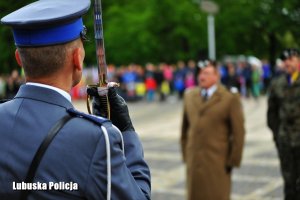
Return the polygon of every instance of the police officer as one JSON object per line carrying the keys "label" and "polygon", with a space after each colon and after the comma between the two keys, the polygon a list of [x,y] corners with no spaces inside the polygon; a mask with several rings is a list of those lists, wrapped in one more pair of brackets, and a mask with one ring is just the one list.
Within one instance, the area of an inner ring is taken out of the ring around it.
{"label": "police officer", "polygon": [[300,104],[300,76],[299,72],[300,62],[300,52],[296,49],[287,49],[282,52],[281,59],[284,61],[285,73],[273,80],[271,84],[268,101],[267,122],[269,127],[273,133],[275,143],[278,150],[281,166],[281,170],[284,181],[284,192],[286,200],[293,200],[300,199],[299,181],[300,173],[300,112],[299,108]]}
{"label": "police officer", "polygon": [[[144,159],[142,146],[131,122],[127,107],[123,99],[111,87],[108,94],[111,106],[111,121],[104,118],[89,115],[76,111],[71,103],[70,91],[81,79],[83,64],[85,53],[83,45],[85,31],[82,20],[82,15],[86,13],[90,6],[90,0],[41,0],[28,5],[0,19],[2,23],[12,27],[15,43],[17,47],[15,54],[17,62],[24,68],[26,79],[26,84],[22,85],[15,98],[10,101],[0,104],[0,200],[7,200],[20,199],[26,190],[28,199],[90,199],[137,200],[150,199],[150,171]],[[43,157],[35,152],[41,152],[39,147],[44,147],[44,142],[49,144],[44,152]],[[50,143],[44,139],[56,132],[57,134]],[[32,162],[37,156],[39,164]],[[32,177],[32,182],[26,182],[28,177]],[[29,173],[35,167],[34,173]]]}

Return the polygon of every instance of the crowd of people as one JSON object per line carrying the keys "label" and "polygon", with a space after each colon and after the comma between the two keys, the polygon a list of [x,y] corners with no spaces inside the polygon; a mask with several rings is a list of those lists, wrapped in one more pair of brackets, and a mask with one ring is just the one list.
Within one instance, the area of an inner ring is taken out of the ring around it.
{"label": "crowd of people", "polygon": [[[85,97],[87,84],[97,82],[97,71],[93,68],[86,68],[81,82],[85,52],[83,42],[87,39],[82,17],[90,7],[90,0],[82,0],[75,5],[73,0],[63,1],[37,1],[9,14],[1,19],[1,23],[13,28],[15,44],[18,48],[15,52],[16,61],[25,71],[26,85],[20,86],[24,80],[15,69],[10,76],[0,79],[0,95],[8,99],[17,97],[7,102],[2,100],[0,107],[1,128],[0,141],[0,199],[10,199],[124,199],[151,200],[151,175],[149,166],[144,158],[143,147],[132,123],[126,103],[117,93],[114,87],[108,88],[108,99],[110,103],[110,120],[101,117],[106,107],[100,103],[102,98],[97,94],[97,88],[90,94],[92,98],[93,115],[88,115],[73,108],[70,91],[74,99]],[[183,112],[181,134],[181,146],[183,160],[186,164],[187,179],[186,184],[188,200],[201,200],[230,199],[232,168],[240,167],[245,137],[244,115],[239,93],[244,97],[253,96],[256,100],[262,92],[267,92],[272,74],[268,61],[261,61],[254,57],[240,57],[235,60],[226,60],[222,64],[211,61],[196,62],[191,60],[186,63],[180,61],[175,65],[164,64],[154,65],[149,63],[145,66],[132,64],[128,66],[108,66],[108,81],[121,83],[120,94],[128,100],[134,101],[145,98],[147,101],[164,100],[172,93],[177,93],[179,99],[183,98]],[[299,132],[300,114],[298,110],[300,93],[300,52],[296,49],[287,49],[282,52],[281,59],[283,63],[282,74],[271,83],[268,98],[267,123],[272,132],[279,157],[284,184],[284,199],[300,199],[300,136]],[[56,192],[51,191],[50,183],[63,184]],[[62,7],[72,6],[71,12],[66,14]],[[41,12],[46,9],[53,12]],[[194,88],[184,92],[189,87]]]}
{"label": "crowd of people", "polygon": [[[188,62],[178,61],[177,64],[171,64],[161,63],[157,65],[149,63],[144,66],[135,64],[117,66],[113,65],[108,65],[108,80],[120,83],[119,93],[128,101],[132,101],[145,100],[149,102],[158,101],[164,101],[170,96],[176,96],[181,100],[185,89],[198,85],[198,80],[197,75],[199,70],[206,61],[201,61],[197,62],[193,60],[189,60]],[[236,90],[240,92],[241,96],[247,98],[252,97],[256,99],[262,94],[266,93],[269,86],[272,75],[270,64],[265,60],[257,62],[250,62],[244,57],[236,59],[227,60],[217,63],[221,78],[220,82],[230,90]],[[0,76],[0,98],[10,99],[14,97],[20,86],[24,81],[24,76],[17,70],[13,70],[9,76]],[[84,68],[83,74],[83,78],[79,84],[72,89],[72,99],[76,100],[86,98],[86,85],[90,84],[94,84],[98,82],[98,73],[96,67]],[[277,64],[280,72],[280,63]]]}
{"label": "crowd of people", "polygon": [[[156,65],[149,63],[144,66],[136,64],[124,65],[120,66],[110,65],[108,67],[108,80],[111,81],[120,83],[119,93],[128,101],[146,100],[150,102],[155,101],[165,101],[170,95],[175,96],[181,99],[185,90],[186,89],[198,85],[198,80],[197,75],[199,70],[205,61],[201,61],[197,62],[193,60],[187,61],[189,62],[179,61],[175,64],[160,63]],[[241,57],[234,60],[227,60],[218,63],[218,67],[221,77],[221,83],[226,86],[229,90],[238,90],[244,98],[254,97],[256,100],[261,94],[265,94],[269,85],[272,76],[270,64],[265,60],[261,61],[257,59],[258,62],[253,62],[245,57]],[[96,67],[84,69],[83,78],[80,84],[73,89],[72,94],[73,99],[85,98],[86,94],[86,85],[98,82],[98,73]]]}
{"label": "crowd of people", "polygon": [[0,74],[0,99],[11,99],[15,96],[19,89],[20,85],[24,83],[24,77],[20,75],[19,71],[17,70],[13,70],[10,75],[6,76],[1,76]]}

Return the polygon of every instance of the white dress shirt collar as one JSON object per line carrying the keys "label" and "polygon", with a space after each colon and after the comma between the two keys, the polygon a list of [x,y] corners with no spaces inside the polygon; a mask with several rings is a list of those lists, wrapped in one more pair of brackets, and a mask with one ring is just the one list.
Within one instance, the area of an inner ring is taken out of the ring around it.
{"label": "white dress shirt collar", "polygon": [[202,89],[201,92],[202,96],[205,96],[205,93],[207,93],[207,98],[210,98],[214,93],[217,89],[217,84],[214,85],[207,89]]}
{"label": "white dress shirt collar", "polygon": [[71,102],[71,98],[70,94],[63,90],[59,88],[44,84],[39,83],[27,82],[26,85],[31,85],[45,88],[53,90],[57,92],[63,96],[70,102]]}

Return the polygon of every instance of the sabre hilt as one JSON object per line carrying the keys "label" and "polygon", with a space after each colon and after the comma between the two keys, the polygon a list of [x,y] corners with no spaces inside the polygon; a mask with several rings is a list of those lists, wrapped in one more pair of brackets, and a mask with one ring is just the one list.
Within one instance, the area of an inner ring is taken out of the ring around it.
{"label": "sabre hilt", "polygon": [[[87,88],[87,108],[89,113],[92,114],[110,119],[110,105],[108,95],[108,88],[113,87],[119,87],[119,84],[114,82],[111,82],[106,85],[102,86],[96,85],[88,85]],[[92,111],[90,107],[90,103],[92,100]]]}

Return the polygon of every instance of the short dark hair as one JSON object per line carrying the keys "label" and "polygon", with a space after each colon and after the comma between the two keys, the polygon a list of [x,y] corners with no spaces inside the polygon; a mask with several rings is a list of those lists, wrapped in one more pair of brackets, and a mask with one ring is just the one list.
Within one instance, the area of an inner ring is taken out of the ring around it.
{"label": "short dark hair", "polygon": [[60,69],[64,64],[66,60],[66,54],[68,46],[67,44],[61,44],[59,45],[48,46],[38,47],[18,47],[18,50],[21,58],[22,66],[24,69],[26,76],[33,78],[45,77],[46,76],[52,75]]}

